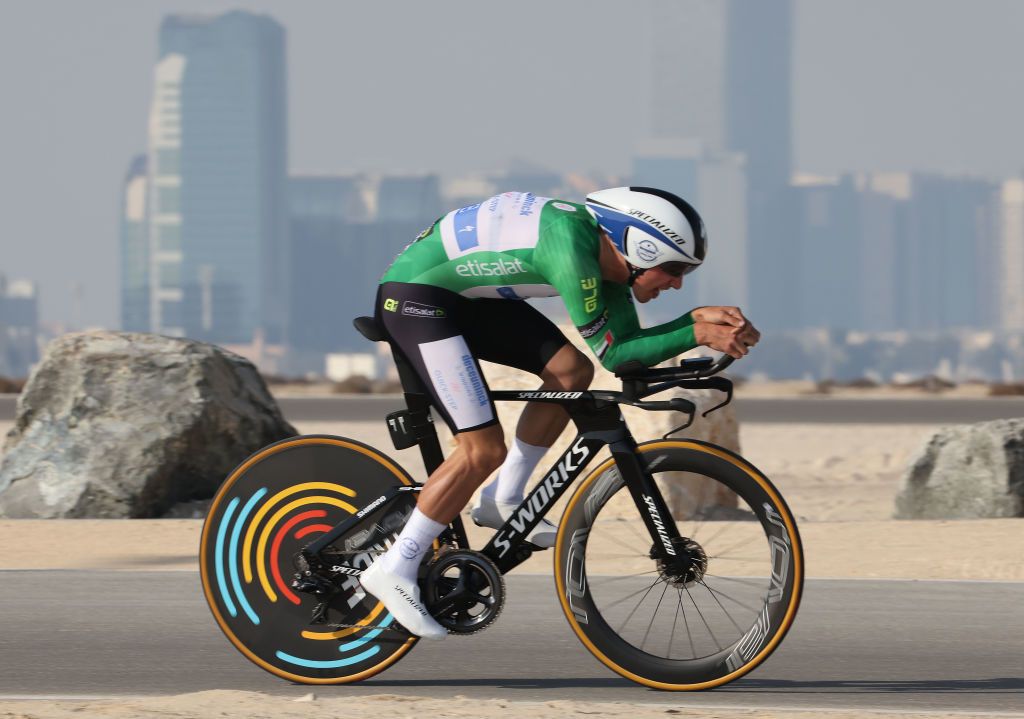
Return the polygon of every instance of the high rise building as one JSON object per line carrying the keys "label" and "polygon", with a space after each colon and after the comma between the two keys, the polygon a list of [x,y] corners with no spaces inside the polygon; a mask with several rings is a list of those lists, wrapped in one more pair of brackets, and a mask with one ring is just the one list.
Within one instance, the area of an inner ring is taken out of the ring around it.
{"label": "high rise building", "polygon": [[324,373],[326,355],[333,353],[372,352],[373,348],[351,325],[354,317],[372,313],[377,284],[392,260],[442,213],[437,176],[386,176],[373,183],[362,177],[294,177],[289,182],[290,232],[292,246],[289,338],[289,373]]}
{"label": "high rise building", "polygon": [[443,211],[440,195],[440,183],[437,175],[404,175],[386,176],[380,179],[376,196],[376,222],[419,222],[437,219]]}
{"label": "high rise building", "polygon": [[290,234],[293,254],[290,263],[293,273],[289,306],[292,313],[288,339],[291,371],[298,374],[309,372],[323,373],[325,354],[359,346],[352,319],[359,314],[355,307],[372,308],[372,283],[379,278],[383,268],[373,266],[376,253],[366,240],[370,217],[360,177],[298,176],[289,179]]}
{"label": "high rise building", "polygon": [[999,320],[999,324],[1003,330],[1017,332],[1024,330],[1024,179],[1005,180],[1000,189],[997,206],[999,249],[998,253],[1000,273],[998,285],[999,305],[1001,309]]}
{"label": "high rise building", "polygon": [[214,16],[171,15],[162,22],[149,131],[150,321],[152,330],[223,343],[249,343],[258,335],[270,343],[283,341],[287,316],[287,255],[285,32],[272,18],[240,11]]}
{"label": "high rise building", "polygon": [[728,0],[725,75],[726,99],[726,146],[730,151],[741,153],[746,157],[747,191],[747,214],[749,246],[750,309],[766,329],[793,327],[799,314],[798,284],[791,275],[799,260],[795,220],[799,212],[798,198],[790,188],[791,170],[791,35],[792,13],[790,0],[760,0],[756,2]]}
{"label": "high rise building", "polygon": [[797,262],[790,276],[798,289],[794,315],[796,327],[826,327],[875,331],[897,330],[933,331],[957,328],[993,328],[998,325],[999,247],[994,209],[997,188],[987,181],[908,173],[881,173],[830,178],[798,178],[792,192],[797,201]]}
{"label": "high rise building", "polygon": [[792,323],[804,327],[828,327],[842,329],[860,329],[863,320],[861,288],[864,279],[860,268],[862,260],[860,192],[849,175],[838,178],[805,178],[791,190],[799,213],[797,221],[798,232],[792,239],[798,246],[798,263],[787,273],[785,281],[797,284],[797,301],[792,310]]}
{"label": "high rise building", "polygon": [[911,190],[903,236],[907,261],[901,266],[903,295],[896,298],[905,313],[901,327],[913,330],[933,330],[954,327],[993,327],[997,324],[996,297],[998,282],[996,268],[997,244],[993,208],[997,187],[984,180],[911,174]]}
{"label": "high rise building", "polygon": [[791,75],[792,13],[791,0],[727,0],[725,62],[726,148],[746,155],[748,180],[752,198],[789,184],[791,175]]}
{"label": "high rise building", "polygon": [[367,179],[359,176],[303,175],[292,175],[288,181],[289,215],[290,221],[328,218],[351,223],[365,223],[371,219],[370,201],[372,197]]}
{"label": "high rise building", "polygon": [[[652,0],[651,14],[654,30],[650,134],[657,140],[699,140],[708,156],[730,156],[719,168],[730,178],[718,187],[719,193],[742,187],[744,252],[735,253],[732,262],[747,262],[739,272],[747,281],[748,310],[767,328],[796,327],[797,285],[790,276],[799,261],[795,218],[799,211],[798,198],[789,188],[791,169],[791,0]],[[673,177],[676,187],[693,186],[693,177]],[[735,179],[737,168],[746,176],[742,183]],[[644,163],[651,168],[655,159],[648,153]],[[710,199],[706,195],[697,207],[702,211]],[[733,207],[735,200],[716,198]]]}
{"label": "high rise building", "polygon": [[35,283],[29,280],[8,280],[0,274],[0,375],[11,377],[25,377],[29,372],[32,364],[39,360],[38,290]]}
{"label": "high rise building", "polygon": [[121,268],[121,328],[127,331],[147,333],[150,329],[150,272],[149,231],[147,205],[147,178],[146,155],[140,155],[132,161],[123,183],[121,213]]}
{"label": "high rise building", "polygon": [[650,17],[653,34],[651,46],[653,68],[650,91],[650,130],[652,138],[674,140],[689,138],[698,139],[713,150],[724,150],[728,145],[726,135],[726,54],[728,5],[720,0],[651,0]]}
{"label": "high rise building", "polygon": [[878,173],[856,178],[860,193],[860,237],[856,240],[861,253],[858,263],[853,266],[860,286],[862,329],[873,332],[897,330],[903,327],[902,309],[897,300],[902,292],[902,267],[907,262],[905,242],[906,208],[910,194],[909,178],[901,173]]}

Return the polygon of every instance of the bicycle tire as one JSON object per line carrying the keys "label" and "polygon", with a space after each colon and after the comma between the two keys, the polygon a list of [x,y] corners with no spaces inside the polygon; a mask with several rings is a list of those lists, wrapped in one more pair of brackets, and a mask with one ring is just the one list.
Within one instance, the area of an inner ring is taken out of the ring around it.
{"label": "bicycle tire", "polygon": [[[210,506],[200,540],[200,572],[204,595],[220,628],[237,650],[262,669],[287,680],[307,684],[341,684],[369,678],[397,662],[419,639],[391,627],[391,616],[374,597],[363,593],[355,577],[345,581],[345,592],[332,599],[328,615],[333,623],[365,627],[332,628],[310,623],[317,600],[311,595],[292,591],[287,583],[295,570],[291,559],[301,548],[381,495],[385,487],[414,482],[398,464],[372,447],[351,439],[322,435],[293,437],[263,448],[241,463],[223,482]],[[387,507],[368,513],[348,536],[365,537],[366,547],[353,545],[348,548],[360,553],[348,563],[363,567],[396,536],[415,503],[415,493],[405,493]],[[344,546],[344,536],[331,546]]]}
{"label": "bicycle tire", "polygon": [[[656,478],[666,472],[687,472],[709,479],[701,484],[746,505],[731,508],[707,507],[676,523],[681,535],[693,538],[705,557],[706,573],[696,582],[666,571],[650,555],[653,544],[612,458],[589,474],[567,504],[559,527],[554,558],[558,600],[575,635],[598,660],[620,675],[652,688],[681,691],[709,689],[731,682],[757,667],[776,649],[794,622],[802,593],[804,565],[801,541],[791,512],[772,483],[745,459],[716,445],[692,440],[657,440],[640,445],[638,450]],[[596,566],[595,557],[609,558],[609,549],[625,552],[611,578],[587,571],[588,561]],[[640,608],[651,617],[647,626],[630,624]],[[674,610],[667,609],[656,631],[654,625],[667,595]],[[689,640],[676,650],[675,638],[684,628]],[[642,592],[643,596],[620,625],[622,615]],[[763,549],[748,549],[752,543],[764,539]],[[734,555],[740,550],[750,557]]]}

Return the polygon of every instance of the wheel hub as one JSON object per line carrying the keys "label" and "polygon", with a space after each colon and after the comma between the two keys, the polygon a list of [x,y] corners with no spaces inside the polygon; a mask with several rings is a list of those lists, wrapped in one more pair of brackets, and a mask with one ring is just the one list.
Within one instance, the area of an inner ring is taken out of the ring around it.
{"label": "wheel hub", "polygon": [[689,537],[680,537],[672,540],[672,545],[676,552],[676,556],[666,559],[656,555],[657,544],[652,548],[650,556],[655,559],[658,572],[672,585],[680,588],[690,586],[702,580],[707,570],[708,560],[707,554],[699,543]]}

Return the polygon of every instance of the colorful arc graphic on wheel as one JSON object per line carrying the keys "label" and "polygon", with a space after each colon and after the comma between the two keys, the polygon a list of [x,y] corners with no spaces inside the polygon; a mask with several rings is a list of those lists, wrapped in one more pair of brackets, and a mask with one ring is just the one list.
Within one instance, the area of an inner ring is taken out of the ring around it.
{"label": "colorful arc graphic on wheel", "polygon": [[[318,436],[293,438],[265,448],[241,464],[225,481],[210,508],[202,538],[201,568],[207,599],[222,630],[247,657],[278,676],[307,683],[340,683],[371,675],[398,660],[415,642],[374,597],[363,592],[355,576],[342,581],[339,594],[328,596],[326,623],[312,623],[322,597],[291,588],[297,552],[357,513],[386,486],[413,484],[407,474],[381,453],[348,439]],[[416,496],[409,497],[365,516],[355,528],[365,534],[389,517],[388,527],[395,527],[393,516],[407,514]],[[390,545],[396,528],[374,536],[350,561],[361,567],[372,560],[373,552]],[[332,551],[340,551],[347,540],[345,534]]]}
{"label": "colorful arc graphic on wheel", "polygon": [[[329,491],[352,499],[357,493],[345,486],[319,482],[308,482],[280,491],[261,503],[270,491],[265,487],[258,489],[242,504],[241,498],[235,497],[229,502],[218,530],[215,561],[217,584],[223,604],[232,617],[239,616],[239,607],[254,625],[260,625],[260,620],[247,596],[247,591],[253,591],[256,579],[266,598],[275,603],[282,596],[295,605],[300,605],[302,600],[286,584],[280,570],[280,552],[282,543],[289,534],[297,541],[315,533],[321,533],[332,529],[332,524],[302,524],[327,517],[328,512],[321,508],[308,508],[327,505],[353,514],[358,510],[351,503],[325,493],[300,497],[274,509],[282,500],[305,491]],[[357,654],[330,661],[304,659],[279,650],[275,654],[282,660],[299,666],[311,668],[334,668],[347,666],[368,658],[380,651],[378,646],[366,646],[392,622],[392,617],[388,612],[375,627],[357,639],[338,645],[339,653],[348,654],[357,648],[362,650]],[[337,639],[359,631],[359,626],[332,632],[302,631],[301,637],[317,640]],[[377,603],[360,623],[362,627],[370,628],[370,623],[380,615],[384,605]],[[239,572],[240,543],[245,580],[243,585]],[[247,522],[255,507],[259,507],[251,521]]]}

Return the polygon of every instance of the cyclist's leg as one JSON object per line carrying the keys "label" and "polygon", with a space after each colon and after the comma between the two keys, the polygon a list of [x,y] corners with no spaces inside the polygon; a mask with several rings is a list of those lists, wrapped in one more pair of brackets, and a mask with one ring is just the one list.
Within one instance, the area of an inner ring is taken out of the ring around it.
{"label": "cyclist's leg", "polygon": [[456,516],[476,488],[503,461],[505,450],[502,433],[480,368],[463,335],[461,325],[470,319],[465,309],[468,301],[449,291],[425,285],[401,283],[385,283],[378,296],[377,316],[388,333],[393,347],[404,356],[432,396],[434,406],[459,438],[457,448],[427,480],[415,511],[393,547],[363,575],[363,585],[380,599],[410,631],[425,637],[442,638],[445,630],[428,615],[420,599],[416,573],[425,553],[444,526]]}
{"label": "cyclist's leg", "polygon": [[[517,505],[522,501],[527,482],[544,455],[565,429],[569,419],[568,413],[561,405],[539,402],[526,403],[518,421],[514,438],[510,445],[508,455],[496,479],[484,488],[484,494],[497,502],[507,505]],[[571,344],[566,343],[555,354],[538,374],[543,382],[539,389],[549,391],[587,390],[593,377],[593,364]]]}
{"label": "cyclist's leg", "polygon": [[[526,303],[506,300],[479,299],[472,302],[478,320],[472,323],[467,338],[479,358],[531,372],[540,377],[542,390],[561,391],[586,389],[593,377],[593,364],[573,346],[545,315]],[[484,489],[473,513],[474,521],[485,526],[499,526],[522,500],[527,482],[540,460],[564,429],[569,419],[567,412],[558,405],[543,403],[528,403],[521,414],[507,457],[496,479]],[[552,546],[555,536],[555,526],[544,519],[528,538],[540,546]],[[517,335],[530,338],[530,342],[510,342],[508,327],[514,327]]]}
{"label": "cyclist's leg", "polygon": [[[560,391],[581,391],[588,389],[594,376],[594,367],[592,362],[581,352],[572,345],[567,343],[551,358],[539,374],[543,382],[541,386],[541,390]],[[548,447],[555,442],[568,423],[569,416],[564,407],[556,404],[535,402],[527,404],[520,418],[516,431],[516,438],[533,445]]]}
{"label": "cyclist's leg", "polygon": [[457,447],[429,479],[420,494],[418,505],[424,513],[446,523],[454,519],[470,500],[474,492],[485,479],[502,464],[506,451],[501,425],[493,425],[484,428],[457,434]]}

